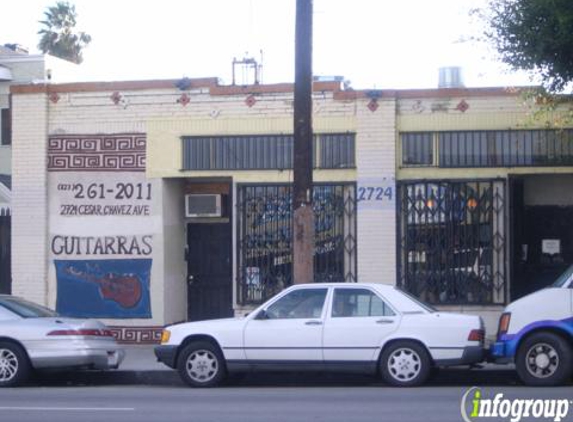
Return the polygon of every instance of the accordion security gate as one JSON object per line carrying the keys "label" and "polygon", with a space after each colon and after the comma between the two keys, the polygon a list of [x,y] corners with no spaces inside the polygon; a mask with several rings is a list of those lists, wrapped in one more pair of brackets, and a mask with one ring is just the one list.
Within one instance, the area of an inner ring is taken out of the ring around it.
{"label": "accordion security gate", "polygon": [[[239,304],[256,304],[261,303],[292,283],[292,185],[238,185],[238,252]],[[356,260],[356,192],[354,184],[329,184],[327,185],[315,185],[313,189],[313,205],[315,220],[315,239],[314,278],[316,282],[355,282],[357,277]]]}
{"label": "accordion security gate", "polygon": [[507,294],[506,253],[506,224],[505,220],[506,204],[505,184],[503,180],[463,181],[441,181],[404,181],[399,184],[398,271],[399,277],[398,282],[401,287],[427,302],[440,305],[457,304],[492,305],[505,303]]}

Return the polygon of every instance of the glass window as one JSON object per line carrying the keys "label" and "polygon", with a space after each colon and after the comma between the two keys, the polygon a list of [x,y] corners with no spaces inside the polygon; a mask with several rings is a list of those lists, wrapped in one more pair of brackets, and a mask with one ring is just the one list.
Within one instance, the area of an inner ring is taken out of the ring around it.
{"label": "glass window", "polygon": [[2,145],[10,145],[12,136],[11,115],[11,108],[4,108],[6,109],[1,109],[0,114],[0,139]]}
{"label": "glass window", "polygon": [[402,147],[402,163],[405,165],[433,165],[433,148],[432,133],[401,133]]}
{"label": "glass window", "polygon": [[361,317],[384,316],[394,316],[395,314],[389,306],[378,296],[369,290],[365,289],[354,289],[346,288],[344,289],[335,289],[332,313],[332,317]]}
{"label": "glass window", "polygon": [[[182,168],[186,170],[212,170],[289,169],[293,169],[293,157],[294,139],[292,135],[249,135],[245,136],[197,137],[182,137]],[[341,134],[316,134],[313,139],[313,163],[319,168],[350,168],[355,167],[355,134],[349,133]],[[320,156],[316,158],[316,152],[320,150]]]}
{"label": "glass window", "polygon": [[269,319],[284,319],[307,318],[318,318],[321,316],[324,303],[326,297],[327,289],[323,288],[319,289],[304,289],[293,291],[272,304],[266,310],[266,314]]}
{"label": "glass window", "polygon": [[19,298],[11,297],[4,297],[0,299],[0,305],[18,315],[23,318],[50,317],[57,316],[57,313],[49,309],[42,306]]}

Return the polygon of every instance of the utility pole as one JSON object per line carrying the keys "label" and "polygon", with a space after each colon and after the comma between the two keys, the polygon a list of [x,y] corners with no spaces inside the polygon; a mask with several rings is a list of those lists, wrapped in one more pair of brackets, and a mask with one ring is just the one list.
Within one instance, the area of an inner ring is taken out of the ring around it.
{"label": "utility pole", "polygon": [[293,284],[313,283],[314,239],[314,217],[312,203],[313,166],[312,159],[313,140],[312,125],[312,0],[296,0],[295,58],[294,118],[294,167],[293,210]]}

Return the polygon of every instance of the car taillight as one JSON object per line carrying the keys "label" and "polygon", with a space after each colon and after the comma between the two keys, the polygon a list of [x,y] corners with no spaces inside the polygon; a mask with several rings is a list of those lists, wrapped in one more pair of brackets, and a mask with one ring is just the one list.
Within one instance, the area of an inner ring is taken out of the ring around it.
{"label": "car taillight", "polygon": [[46,335],[51,336],[83,336],[104,337],[113,337],[113,333],[109,330],[105,329],[81,329],[77,330],[70,329],[66,330],[53,330]]}
{"label": "car taillight", "polygon": [[498,334],[497,333],[498,340],[504,335],[508,332],[511,317],[511,313],[503,313],[501,316],[499,321]]}
{"label": "car taillight", "polygon": [[482,329],[475,329],[471,330],[468,336],[468,341],[476,341],[480,342],[480,343],[484,341],[485,333],[486,332]]}

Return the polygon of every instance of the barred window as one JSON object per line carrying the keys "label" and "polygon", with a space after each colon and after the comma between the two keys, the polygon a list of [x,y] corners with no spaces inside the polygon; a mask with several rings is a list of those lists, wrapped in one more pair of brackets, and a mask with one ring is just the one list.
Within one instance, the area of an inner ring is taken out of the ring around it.
{"label": "barred window", "polygon": [[[240,170],[293,169],[293,156],[294,140],[292,135],[249,135],[247,136],[196,137],[183,137],[183,158],[182,169],[187,170]],[[340,168],[355,168],[355,134],[349,133],[342,134],[319,134],[314,136],[313,144],[313,161],[315,168],[335,169]]]}
{"label": "barred window", "polygon": [[[258,185],[239,185],[237,203],[238,207],[237,236],[238,242],[237,271],[239,279],[239,292],[238,301],[242,304],[257,304],[263,302],[292,283],[293,244],[292,239],[292,185],[280,184],[262,184]],[[314,245],[314,282],[355,282],[357,277],[356,208],[356,186],[350,182],[336,184],[318,184],[313,186],[313,203],[315,234]]]}
{"label": "barred window", "polygon": [[401,133],[402,147],[402,163],[405,165],[433,165],[433,134],[429,132],[415,132],[411,133]]}
{"label": "barred window", "polygon": [[438,132],[439,160],[439,167],[465,167],[507,167],[530,166],[573,166],[573,129],[564,129],[562,130],[530,130],[498,131],[468,131]]}
{"label": "barred window", "polygon": [[507,287],[506,268],[506,240],[505,215],[507,204],[504,181],[495,179],[457,181],[446,180],[422,181],[403,181],[398,184],[398,194],[400,210],[398,245],[398,280],[400,286],[417,297],[427,302],[442,305],[464,304],[485,305],[505,303]]}

